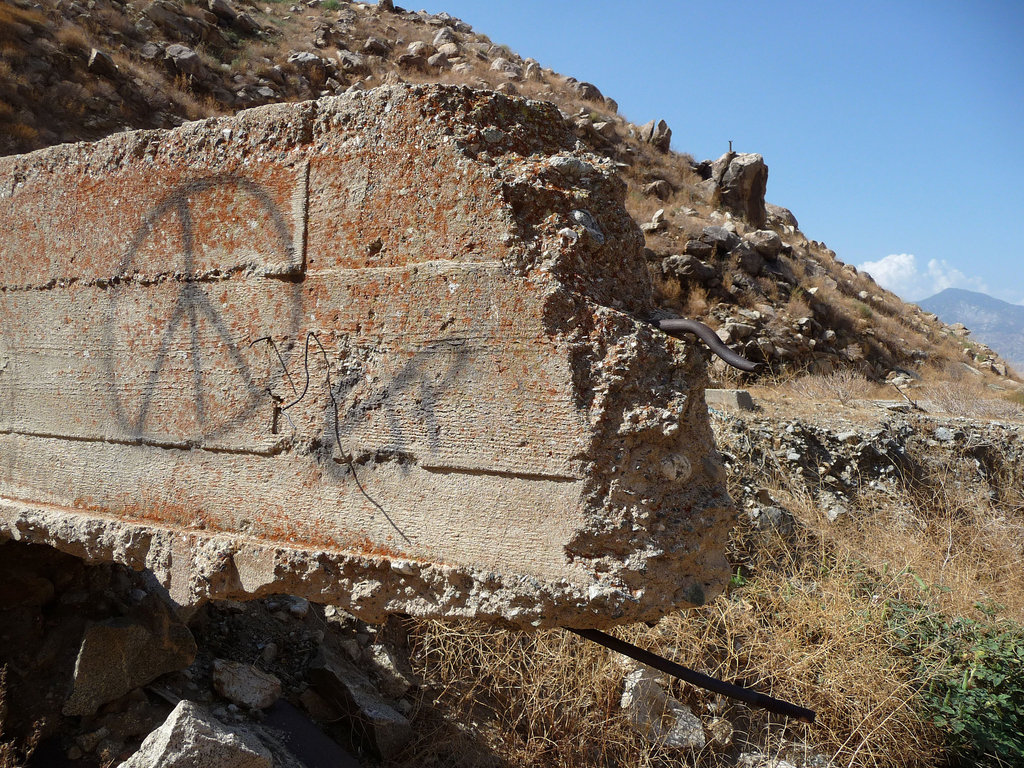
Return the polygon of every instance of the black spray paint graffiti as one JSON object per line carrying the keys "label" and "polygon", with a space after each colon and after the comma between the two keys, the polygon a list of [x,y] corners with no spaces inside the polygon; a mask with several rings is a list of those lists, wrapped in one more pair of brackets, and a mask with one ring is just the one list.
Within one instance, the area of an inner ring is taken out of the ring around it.
{"label": "black spray paint graffiti", "polygon": [[[302,321],[302,254],[296,253],[286,219],[267,191],[255,182],[231,174],[199,179],[176,188],[149,212],[132,238],[115,276],[108,281],[104,356],[110,397],[119,427],[139,441],[161,441],[157,431],[169,425],[155,422],[155,404],[174,353],[187,357],[188,380],[170,382],[185,390],[195,430],[186,440],[199,442],[220,436],[264,406],[285,379],[297,390],[288,369],[291,345],[282,352],[271,338],[297,339]],[[357,372],[332,383],[329,356],[314,332],[306,335],[304,354],[305,385],[294,401],[282,407],[275,401],[275,412],[285,415],[304,398],[310,387],[309,350],[314,343],[324,359],[328,400],[324,410],[322,434],[315,455],[326,477],[342,483],[350,474],[361,492],[407,542],[407,538],[382,505],[367,492],[360,479],[352,456],[344,449],[344,441],[372,411],[382,412],[387,425],[388,439],[372,451],[374,457],[408,453],[412,440],[403,428],[398,403],[415,402],[414,412],[432,453],[441,446],[437,406],[444,393],[455,385],[469,359],[468,343],[458,339],[441,340],[420,350],[383,384],[367,393],[342,416],[338,407],[363,379]],[[217,306],[209,291],[229,274],[202,275],[197,271],[196,212],[204,194],[228,189],[248,199],[247,218],[263,222],[272,237],[275,260],[287,266],[267,279],[267,290],[274,291],[287,311],[271,321],[274,333],[242,346],[233,326],[262,327],[250,317],[224,317],[227,312],[249,313],[253,307]],[[176,263],[160,270],[161,291],[175,291],[173,306],[159,328],[124,327],[142,286],[153,277],[136,275],[140,249],[176,217],[181,236],[181,253]],[[203,377],[213,354],[225,356],[238,376],[231,389],[244,395],[228,410],[212,400]],[[143,364],[141,378],[128,388],[119,358],[126,347],[124,335],[131,335],[133,341],[146,330],[154,341]],[[261,340],[270,343],[281,366],[272,366],[269,380],[257,381],[243,353]],[[201,323],[221,349],[217,354],[204,345]]]}
{"label": "black spray paint graffiti", "polygon": [[[227,190],[240,196],[246,205],[246,216],[261,223],[271,235],[273,253],[266,255],[285,265],[283,280],[268,276],[266,290],[276,292],[286,309],[284,315],[266,320],[285,338],[296,338],[302,318],[301,284],[293,278],[301,275],[302,254],[296,252],[286,218],[265,187],[238,175],[226,174],[202,178],[177,187],[149,212],[132,238],[107,291],[105,337],[108,390],[118,425],[128,434],[143,441],[162,425],[151,424],[155,396],[178,334],[188,334],[187,352],[190,381],[181,385],[190,387],[191,420],[196,426],[188,440],[207,440],[223,435],[266,403],[267,391],[280,381],[280,370],[268,385],[258,386],[231,328],[231,319],[224,312],[251,313],[252,306],[218,308],[208,293],[207,278],[196,273],[196,211],[200,217],[204,194]],[[181,235],[182,251],[177,264],[168,264],[166,271],[178,292],[150,360],[146,360],[146,375],[138,393],[129,394],[122,379],[124,367],[118,364],[120,350],[124,349],[119,311],[129,303],[132,291],[139,290],[132,276],[139,250],[172,218],[177,217]],[[230,409],[212,408],[204,384],[204,372],[209,359],[203,348],[200,327],[202,322],[220,343],[220,353],[238,373],[243,398]],[[253,318],[244,316],[245,326],[257,325]]]}
{"label": "black spray paint graffiti", "polygon": [[[444,394],[453,389],[466,368],[469,358],[469,344],[460,338],[435,341],[421,349],[379,386],[361,395],[358,403],[352,405],[341,419],[329,409],[324,412],[322,442],[329,454],[333,454],[339,437],[348,437],[373,413],[381,413],[387,426],[387,435],[380,435],[381,441],[374,449],[378,456],[404,456],[412,451],[417,440],[410,432],[408,424],[410,420],[418,425],[416,432],[423,436],[430,452],[435,455],[440,448],[441,428],[438,418],[438,407]],[[338,402],[344,402],[360,380],[360,376],[347,376],[334,385],[333,398]]]}
{"label": "black spray paint graffiti", "polygon": [[[467,341],[455,338],[437,341],[420,350],[384,384],[365,395],[358,405],[352,404],[342,419],[339,403],[345,400],[362,380],[361,374],[355,373],[336,382],[332,381],[329,355],[315,332],[309,332],[306,337],[303,359],[304,381],[302,391],[298,391],[275,342],[269,337],[256,338],[250,346],[264,341],[274,349],[296,397],[280,409],[290,421],[288,411],[303,401],[309,392],[311,379],[309,355],[312,341],[318,349],[325,367],[325,385],[328,401],[325,406],[323,428],[319,443],[314,453],[325,475],[333,480],[340,482],[351,476],[363,496],[376,507],[403,539],[409,541],[382,504],[368,493],[360,479],[353,453],[345,447],[345,439],[370,412],[383,410],[389,429],[390,441],[376,446],[369,456],[374,460],[391,460],[398,456],[407,456],[412,442],[404,432],[396,404],[415,401],[417,414],[421,417],[431,453],[440,448],[440,427],[437,417],[437,405],[444,393],[453,388],[466,367],[469,357]],[[438,365],[438,357],[446,357],[446,364]],[[399,461],[398,466],[407,472],[407,465]]]}

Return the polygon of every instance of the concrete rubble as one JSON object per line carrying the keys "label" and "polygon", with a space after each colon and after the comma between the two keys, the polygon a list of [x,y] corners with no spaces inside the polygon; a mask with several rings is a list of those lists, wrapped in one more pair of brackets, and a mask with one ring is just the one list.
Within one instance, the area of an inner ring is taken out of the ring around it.
{"label": "concrete rubble", "polygon": [[113,618],[91,624],[86,628],[75,665],[72,691],[63,708],[64,715],[92,715],[102,705],[115,700],[166,673],[187,667],[192,663],[197,651],[196,643],[188,628],[172,616],[162,601],[152,597],[137,608],[134,616]]}
{"label": "concrete rubble", "polygon": [[166,721],[146,738],[136,753],[120,764],[119,768],[193,768],[197,766],[208,766],[220,768],[272,768],[274,761],[265,745],[241,732],[229,728],[193,702],[182,701],[171,713]]}
{"label": "concrete rubble", "polygon": [[749,391],[741,389],[706,389],[705,398],[709,407],[722,408],[732,410],[755,411],[755,404]]}
{"label": "concrete rubble", "polygon": [[308,669],[308,677],[315,690],[329,703],[347,715],[362,722],[366,737],[380,756],[386,758],[399,750],[412,736],[412,723],[385,699],[367,676],[356,666],[324,647]]}
{"label": "concrete rubble", "polygon": [[92,562],[116,562],[151,571],[179,605],[289,593],[377,622],[393,611],[429,617],[472,617],[519,626],[598,626],[656,618],[675,608],[703,603],[722,589],[729,575],[722,549],[734,515],[702,399],[705,359],[690,343],[669,339],[645,321],[654,307],[640,232],[623,207],[624,188],[609,161],[580,151],[571,128],[552,105],[448,86],[394,86],[304,103],[274,105],[164,131],[123,133],[93,144],[67,145],[0,160],[0,538],[48,544]]}
{"label": "concrete rubble", "polygon": [[222,696],[238,705],[255,710],[267,709],[282,695],[282,682],[274,675],[260,670],[252,666],[224,659],[214,659],[212,676],[215,690]]}
{"label": "concrete rubble", "polygon": [[637,731],[650,741],[658,746],[676,749],[699,750],[705,748],[706,740],[701,722],[688,707],[669,695],[660,681],[661,676],[649,668],[639,667],[626,674],[620,705],[626,711],[631,723]]}

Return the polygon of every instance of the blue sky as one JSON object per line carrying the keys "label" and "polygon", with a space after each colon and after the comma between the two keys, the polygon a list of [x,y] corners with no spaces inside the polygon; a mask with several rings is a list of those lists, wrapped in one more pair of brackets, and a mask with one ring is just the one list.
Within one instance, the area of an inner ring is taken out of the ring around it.
{"label": "blue sky", "polygon": [[733,140],[736,151],[762,153],[769,167],[768,201],[791,208],[808,238],[824,241],[844,262],[866,267],[879,282],[909,300],[920,300],[948,286],[980,290],[1008,301],[1024,304],[1024,4],[1023,0],[934,2],[697,2],[522,0],[501,3],[442,0],[425,5],[430,12],[448,11],[498,42],[555,70],[593,83],[618,102],[621,114],[636,123],[664,118],[673,130],[673,149],[702,159],[719,157]]}

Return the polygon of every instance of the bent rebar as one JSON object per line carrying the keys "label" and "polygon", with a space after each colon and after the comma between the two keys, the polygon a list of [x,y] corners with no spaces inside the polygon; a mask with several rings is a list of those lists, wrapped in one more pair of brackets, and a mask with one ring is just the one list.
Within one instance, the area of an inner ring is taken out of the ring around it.
{"label": "bent rebar", "polygon": [[771,712],[794,718],[807,723],[814,723],[816,712],[798,705],[771,697],[743,687],[725,682],[688,668],[595,629],[581,629],[565,628],[575,634],[642,663],[653,668],[699,687]]}
{"label": "bent rebar", "polygon": [[710,327],[695,320],[681,319],[669,319],[656,322],[659,329],[670,335],[676,336],[680,333],[692,333],[702,340],[712,351],[728,364],[743,371],[750,372],[757,368],[757,364],[744,358],[727,347]]}

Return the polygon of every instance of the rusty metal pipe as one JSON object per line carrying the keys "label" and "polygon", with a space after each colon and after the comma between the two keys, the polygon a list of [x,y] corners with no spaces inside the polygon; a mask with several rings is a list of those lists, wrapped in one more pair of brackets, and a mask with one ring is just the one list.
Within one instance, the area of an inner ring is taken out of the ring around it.
{"label": "rusty metal pipe", "polygon": [[566,629],[582,637],[658,670],[699,687],[774,713],[797,719],[807,723],[814,723],[816,712],[798,705],[771,697],[743,687],[725,682],[688,668],[595,629]]}
{"label": "rusty metal pipe", "polygon": [[681,333],[692,333],[702,340],[710,349],[729,365],[747,372],[752,372],[757,368],[757,364],[744,358],[727,347],[710,327],[695,320],[683,319],[669,319],[656,322],[659,329],[670,335],[677,336]]}

